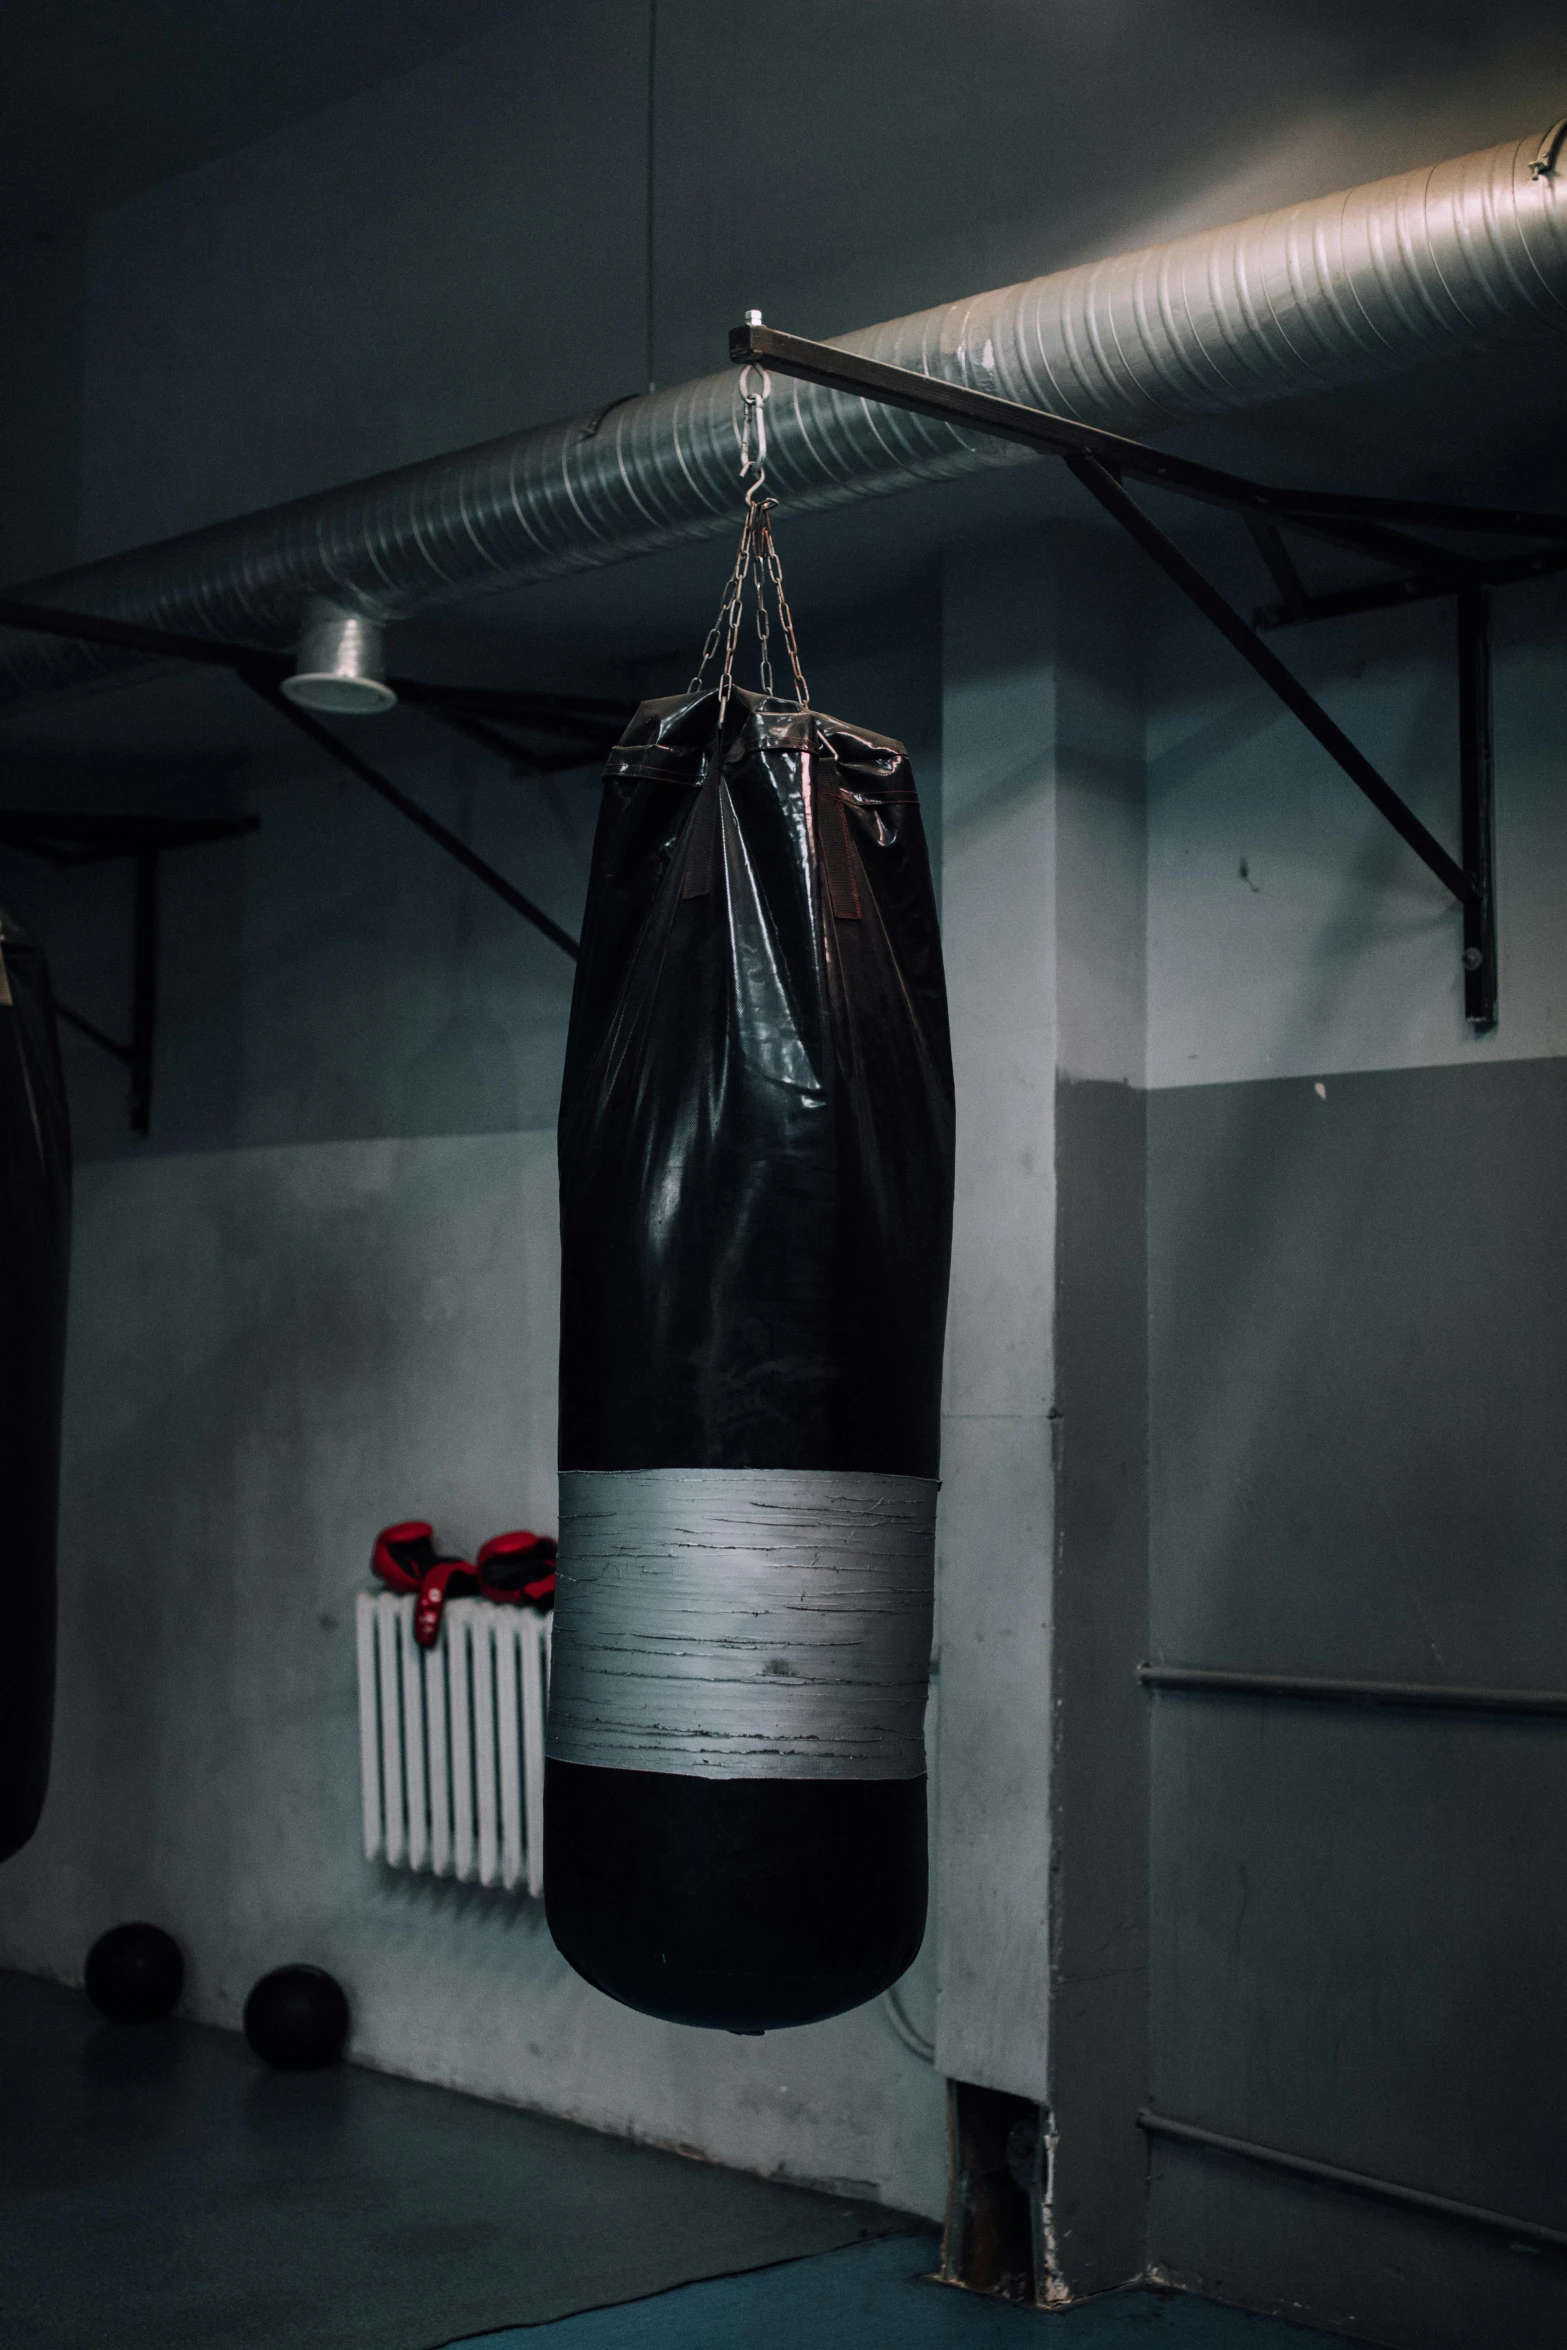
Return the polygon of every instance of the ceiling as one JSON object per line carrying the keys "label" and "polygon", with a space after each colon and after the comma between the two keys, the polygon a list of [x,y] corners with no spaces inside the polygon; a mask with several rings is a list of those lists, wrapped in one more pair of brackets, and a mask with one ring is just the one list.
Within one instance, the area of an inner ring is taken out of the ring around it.
{"label": "ceiling", "polygon": [[[0,244],[42,243],[180,173],[250,144],[527,15],[541,0],[9,0],[0,102]],[[1560,356],[1539,346],[1213,420],[1164,437],[1170,444],[1262,477],[1348,489],[1451,495],[1567,507],[1567,445],[1560,430]],[[1168,212],[1161,233],[1279,201],[1271,186],[1292,138],[1326,187],[1368,174],[1330,115],[1326,96],[1275,88],[1259,114],[1266,42],[1240,39],[1247,11],[1234,0],[1181,0],[1192,40],[1210,69],[1229,56],[1233,90],[1219,73],[1178,108],[1157,106],[1134,57],[1080,59],[1082,90],[1100,98],[1076,145],[1061,153],[1065,97],[1036,145],[1015,141],[1017,167],[1081,200],[1120,201],[1132,225],[1162,139],[1180,149],[1195,189],[1192,218]],[[1496,0],[1483,16],[1457,0],[1432,0],[1418,35],[1347,0],[1294,0],[1280,14],[1329,50],[1356,104],[1393,110],[1411,153],[1382,158],[1381,169],[1501,137],[1548,106],[1567,60],[1567,32],[1542,0]],[[796,605],[816,616],[919,598],[954,540],[1086,513],[1083,497],[1053,464],[783,520]],[[586,686],[596,663],[653,664],[706,627],[722,562],[706,544],[433,613],[429,657],[446,631],[451,665],[473,675],[517,674],[518,647],[565,648]],[[158,755],[246,745],[256,717],[225,689],[165,679],[58,707],[6,713],[6,743],[36,750],[137,733]],[[996,77],[980,68],[1023,0],[981,9],[962,48],[974,55],[972,92],[913,81],[941,111],[953,157],[978,171],[991,149],[972,133]],[[1091,44],[1125,44],[1124,0],[1047,0]],[[902,182],[886,192],[893,216],[922,244],[954,197]],[[1227,121],[1253,138],[1258,158],[1215,186],[1204,126]],[[1245,547],[1203,547],[1242,602],[1264,591]],[[972,198],[975,219],[1018,213],[1018,189],[1002,182]],[[1108,222],[1079,228],[1093,251],[1141,238]],[[671,44],[683,12],[694,40],[699,7],[663,0]],[[1105,101],[1131,108],[1120,144],[1106,140]],[[1217,526],[1187,507],[1174,526],[1203,540]],[[796,138],[803,201],[821,171]],[[841,35],[851,49],[879,13],[873,6]],[[1022,267],[998,248],[994,282]],[[1051,95],[1034,74],[1028,105]]]}
{"label": "ceiling", "polygon": [[457,47],[528,11],[529,0],[6,0],[4,74],[0,78],[0,245],[43,241],[174,176]]}

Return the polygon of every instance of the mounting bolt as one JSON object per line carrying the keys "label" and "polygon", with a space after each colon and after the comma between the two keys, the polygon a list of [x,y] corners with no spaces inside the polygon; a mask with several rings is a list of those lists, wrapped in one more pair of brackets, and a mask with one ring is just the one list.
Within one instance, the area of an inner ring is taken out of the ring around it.
{"label": "mounting bolt", "polygon": [[1474,946],[1464,948],[1462,955],[1463,966],[1467,971],[1474,972],[1480,970],[1484,958],[1481,949]]}

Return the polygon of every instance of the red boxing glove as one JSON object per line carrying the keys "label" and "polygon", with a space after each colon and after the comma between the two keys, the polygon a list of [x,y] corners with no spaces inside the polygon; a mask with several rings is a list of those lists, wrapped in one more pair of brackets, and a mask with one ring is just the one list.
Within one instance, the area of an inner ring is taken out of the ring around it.
{"label": "red boxing glove", "polygon": [[479,1580],[471,1563],[459,1557],[437,1556],[432,1527],[428,1521],[404,1521],[383,1529],[373,1544],[371,1569],[397,1592],[417,1592],[413,1631],[417,1646],[428,1649],[436,1644],[446,1598],[470,1595],[479,1589]]}
{"label": "red boxing glove", "polygon": [[528,1605],[543,1613],[554,1607],[557,1545],[553,1537],[517,1529],[489,1539],[480,1549],[476,1560],[480,1595],[499,1604]]}

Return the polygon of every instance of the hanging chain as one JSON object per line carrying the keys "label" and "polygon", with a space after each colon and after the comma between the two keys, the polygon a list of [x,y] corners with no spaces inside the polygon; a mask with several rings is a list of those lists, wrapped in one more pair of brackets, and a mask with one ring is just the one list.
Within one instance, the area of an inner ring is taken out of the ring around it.
{"label": "hanging chain", "polygon": [[803,709],[808,706],[809,697],[798,648],[794,621],[784,587],[780,561],[765,510],[761,517],[761,549],[773,588],[779,617],[784,633],[785,645],[794,679],[799,706]]}
{"label": "hanging chain", "polygon": [[[735,564],[688,691],[699,692],[715,655],[723,654],[718,690],[720,731],[733,690],[735,661],[748,581],[754,598],[754,620],[758,640],[760,681],[765,701],[776,700],[771,654],[771,617],[768,607],[769,588],[777,609],[800,708],[808,707],[808,689],[800,660],[793,618],[784,589],[781,566],[770,525],[770,513],[776,501],[765,493],[767,441],[765,406],[771,387],[766,371],[745,367],[739,381],[740,416],[735,420],[746,509]],[[760,374],[760,386],[751,385],[753,373]]]}
{"label": "hanging chain", "polygon": [[722,649],[722,664],[720,682],[720,724],[732,689],[734,662],[743,607],[745,582],[751,566],[752,510],[748,507],[733,571],[726,585],[719,609],[705,642],[697,670],[687,690],[693,694],[701,690],[705,675],[716,654]]}
{"label": "hanging chain", "polygon": [[750,515],[749,508],[732,574],[726,585],[719,609],[705,642],[697,671],[691,680],[687,691],[694,693],[700,690],[705,673],[722,645],[724,653],[723,667],[726,672],[731,670],[745,580],[750,566]]}

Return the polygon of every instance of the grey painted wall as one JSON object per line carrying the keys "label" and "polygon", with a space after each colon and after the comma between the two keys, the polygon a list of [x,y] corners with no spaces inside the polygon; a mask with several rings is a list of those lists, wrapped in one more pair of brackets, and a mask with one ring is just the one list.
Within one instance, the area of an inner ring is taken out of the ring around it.
{"label": "grey painted wall", "polygon": [[[1463,1023],[1456,917],[1407,851],[1227,654],[1158,585],[1150,592],[1148,1036],[1150,1647],[1164,1661],[1361,1677],[1560,1687],[1562,1288],[1560,1277],[1564,824],[1558,727],[1566,608],[1555,586],[1496,598],[1497,845],[1503,971],[1499,1027],[1478,1037]],[[1562,2076],[1548,1958],[1560,1937],[1550,1835],[1564,1746],[1547,1727],[1160,1697],[1152,1703],[1150,2086],[1155,2106],[1215,2129],[1554,2225],[1565,2185],[1553,2134]],[[1179,2281],[1394,2344],[1553,2343],[1563,2325],[1561,2265],[1476,2235],[1162,2145],[1152,2161],[1149,2257]],[[1279,646],[1443,839],[1457,839],[1451,617],[1439,607],[1282,637]]]}
{"label": "grey painted wall", "polygon": [[[1406,1681],[1567,1688],[1566,1489],[1561,1429],[1567,1405],[1567,1064],[1559,1058],[1154,1092],[1149,1099],[1152,1648],[1166,1662]],[[1558,1983],[1566,1924],[1559,1851],[1567,1756],[1562,1724],[1162,1696],[1154,1701],[1152,2088],[1157,2107],[1211,2128],[1559,2227],[1564,2174],[1560,2120],[1567,2065]],[[1186,2282],[1410,2347],[1556,2342],[1567,2327],[1567,2277],[1559,2260],[1217,2160],[1161,2147],[1155,2158],[1149,2241],[1155,2261]]]}
{"label": "grey painted wall", "polygon": [[[1558,723],[1567,606],[1550,586],[1496,598],[1497,841],[1503,973],[1499,1027],[1478,1037],[1463,1023],[1454,916],[1407,853],[1280,713],[1157,590],[1149,729],[1150,1646],[1164,1661],[1413,1681],[1567,1687],[1561,1603],[1563,897],[1567,863]],[[1163,1697],[1152,1702],[1151,2093],[1156,2106],[1207,2126],[1512,2214],[1560,2224],[1564,2181],[1554,2124],[1563,2081],[1551,1971],[1561,1934],[1552,1831],[1564,1748],[1551,1726]],[[1150,2257],[1179,2280],[1395,2344],[1554,2343],[1564,2326],[1561,2264],[1495,2240],[1163,2146],[1153,2155]],[[1279,639],[1291,659],[1443,838],[1457,839],[1449,617],[1439,609]]]}

